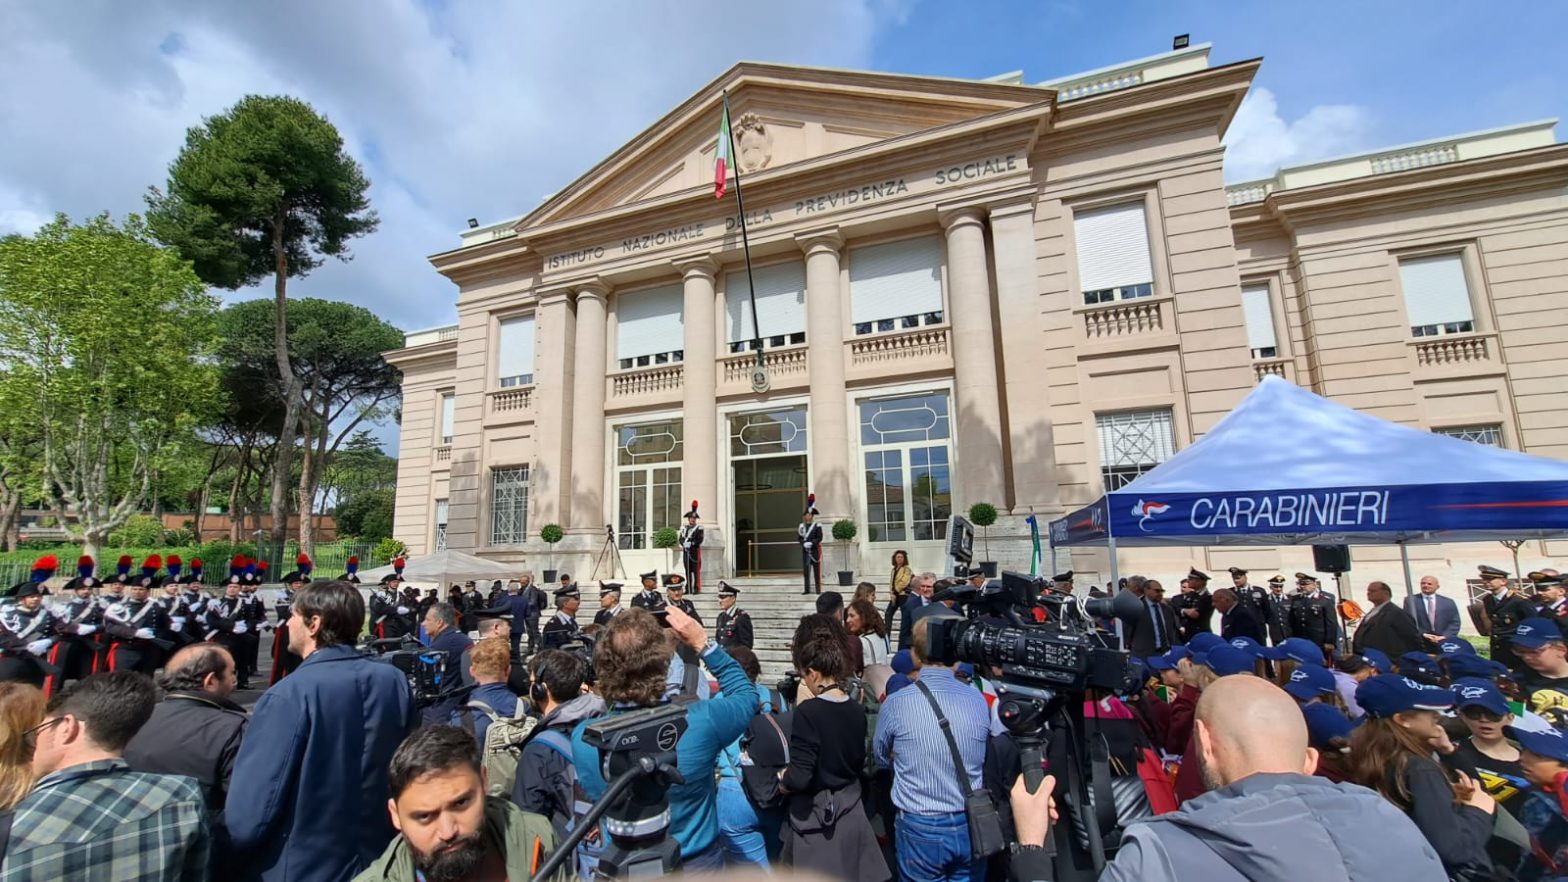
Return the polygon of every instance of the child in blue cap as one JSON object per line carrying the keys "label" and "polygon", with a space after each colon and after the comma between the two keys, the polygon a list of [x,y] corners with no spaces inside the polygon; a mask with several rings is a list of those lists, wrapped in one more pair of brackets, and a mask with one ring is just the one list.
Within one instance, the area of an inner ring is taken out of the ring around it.
{"label": "child in blue cap", "polygon": [[1525,855],[1518,869],[1517,879],[1525,881],[1568,878],[1568,807],[1564,807],[1568,786],[1568,736],[1556,729],[1527,730],[1511,726],[1504,733],[1519,744],[1521,756],[1520,765],[1532,788],[1519,817],[1531,836],[1531,853]]}

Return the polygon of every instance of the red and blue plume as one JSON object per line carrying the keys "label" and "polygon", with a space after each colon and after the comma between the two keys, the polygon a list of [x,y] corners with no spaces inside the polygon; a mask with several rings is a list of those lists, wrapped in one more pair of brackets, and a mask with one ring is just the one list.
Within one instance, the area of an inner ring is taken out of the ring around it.
{"label": "red and blue plume", "polygon": [[398,556],[392,561],[392,565],[396,574],[400,577],[406,565],[406,561],[402,556]]}
{"label": "red and blue plume", "polygon": [[165,559],[165,568],[170,579],[174,579],[178,577],[182,568],[182,560],[177,554],[170,554]]}
{"label": "red and blue plume", "polygon": [[84,579],[92,577],[95,569],[95,561],[91,556],[83,555],[77,560],[77,570],[79,577]]}
{"label": "red and blue plume", "polygon": [[247,557],[242,572],[247,575],[255,575],[258,570],[258,561],[255,559]]}
{"label": "red and blue plume", "polygon": [[199,580],[202,574],[204,566],[201,558],[193,558],[190,564],[190,571],[191,575]]}
{"label": "red and blue plume", "polygon": [[133,559],[128,555],[122,555],[118,558],[116,566],[118,575],[123,577],[129,573],[132,567]]}
{"label": "red and blue plume", "polygon": [[154,554],[145,558],[141,566],[142,575],[149,578],[154,577],[158,571],[163,565],[163,561],[160,555]]}
{"label": "red and blue plume", "polygon": [[255,563],[255,569],[257,573],[262,574],[266,573],[269,568],[268,562],[264,560],[257,560]]}
{"label": "red and blue plume", "polygon": [[58,558],[52,554],[47,554],[37,559],[33,565],[30,578],[32,582],[43,583],[55,574],[58,568]]}
{"label": "red and blue plume", "polygon": [[311,559],[306,553],[300,552],[296,559],[296,566],[298,571],[302,574],[309,575],[313,568],[313,564]]}
{"label": "red and blue plume", "polygon": [[239,576],[243,573],[248,559],[242,554],[237,554],[232,557],[230,562],[229,573],[230,577]]}
{"label": "red and blue plume", "polygon": [[350,556],[347,561],[346,566],[346,570],[348,574],[356,574],[359,566],[359,558],[356,556]]}

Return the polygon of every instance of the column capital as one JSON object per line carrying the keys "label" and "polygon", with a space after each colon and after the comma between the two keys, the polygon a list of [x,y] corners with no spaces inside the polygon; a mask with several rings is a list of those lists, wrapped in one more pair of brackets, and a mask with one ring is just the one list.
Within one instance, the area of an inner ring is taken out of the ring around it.
{"label": "column capital", "polygon": [[837,227],[823,229],[795,235],[795,240],[800,248],[809,256],[825,251],[831,251],[836,254],[842,249],[845,240]]}
{"label": "column capital", "polygon": [[539,292],[537,304],[541,307],[552,306],[571,302],[573,287],[560,287]]}
{"label": "column capital", "polygon": [[695,276],[705,278],[711,281],[715,279],[720,268],[718,263],[710,256],[705,254],[694,257],[677,259],[671,263],[682,275],[684,280]]}
{"label": "column capital", "polygon": [[938,209],[938,220],[945,231],[950,231],[971,224],[983,226],[985,214],[984,210],[981,206],[971,205],[950,209]]}
{"label": "column capital", "polygon": [[1023,214],[1032,216],[1036,206],[1035,194],[1028,194],[991,202],[988,206],[989,217],[993,220]]}
{"label": "column capital", "polygon": [[597,299],[601,301],[607,300],[611,287],[598,277],[575,285],[571,288],[576,293],[576,299],[580,302],[585,299]]}

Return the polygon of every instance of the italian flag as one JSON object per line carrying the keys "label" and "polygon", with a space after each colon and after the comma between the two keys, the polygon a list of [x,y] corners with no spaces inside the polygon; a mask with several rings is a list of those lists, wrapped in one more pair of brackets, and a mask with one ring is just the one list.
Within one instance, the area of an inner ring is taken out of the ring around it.
{"label": "italian flag", "polygon": [[725,94],[720,127],[717,138],[714,174],[715,198],[722,199],[726,192],[727,177],[730,155],[731,132],[727,96]]}

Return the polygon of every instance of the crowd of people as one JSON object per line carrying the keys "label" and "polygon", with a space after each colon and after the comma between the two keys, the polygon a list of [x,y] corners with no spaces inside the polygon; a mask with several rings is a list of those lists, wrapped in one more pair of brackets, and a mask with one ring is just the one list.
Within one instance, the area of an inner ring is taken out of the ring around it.
{"label": "crowd of people", "polygon": [[[647,572],[626,606],[621,584],[602,583],[593,625],[578,626],[581,588],[567,576],[553,588],[554,616],[529,575],[489,588],[452,584],[446,598],[406,590],[399,569],[363,593],[353,563],[339,579],[312,581],[308,557],[283,578],[268,621],[258,563],[236,558],[218,596],[204,591],[200,563],[150,559],[99,583],[88,560],[48,606],[53,561],[45,557],[0,609],[0,881],[226,879],[445,882],[534,878],[567,838],[579,838],[552,877],[593,879],[618,845],[666,846],[686,873],[741,868],[851,880],[1116,879],[1568,879],[1568,607],[1556,572],[1530,573],[1534,596],[1516,590],[1501,570],[1481,568],[1489,590],[1472,611],[1490,640],[1484,655],[1459,635],[1461,611],[1430,576],[1401,606],[1383,581],[1367,585],[1365,609],[1328,595],[1310,573],[1255,588],[1241,568],[1217,591],[1194,569],[1168,601],[1158,580],[1135,576],[1091,594],[1129,593],[1143,615],[1096,623],[1104,643],[1130,649],[1128,689],[1090,694],[1036,732],[1006,725],[1010,686],[1000,668],[936,658],[932,635],[966,589],[987,583],[914,572],[898,551],[888,583],[820,593],[788,643],[794,672],[777,685],[762,682],[752,623],[734,586],[718,581],[720,616],[710,629],[685,594],[685,577]],[[671,703],[684,709],[665,829],[621,830],[587,817],[608,788],[602,756],[584,731],[598,720]],[[270,685],[250,711],[234,701],[265,631],[275,640]],[[377,655],[415,642],[443,675],[438,693],[421,694],[410,671]],[[1059,597],[1074,593],[1071,572],[1041,586]],[[1047,620],[1045,603],[1019,614]]]}

